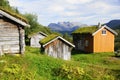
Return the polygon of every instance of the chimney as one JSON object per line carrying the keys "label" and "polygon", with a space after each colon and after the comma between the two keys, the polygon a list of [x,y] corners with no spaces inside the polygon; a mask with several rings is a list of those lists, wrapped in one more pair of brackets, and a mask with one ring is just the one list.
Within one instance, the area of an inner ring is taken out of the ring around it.
{"label": "chimney", "polygon": [[101,27],[101,23],[99,22],[98,24],[98,28],[100,28]]}

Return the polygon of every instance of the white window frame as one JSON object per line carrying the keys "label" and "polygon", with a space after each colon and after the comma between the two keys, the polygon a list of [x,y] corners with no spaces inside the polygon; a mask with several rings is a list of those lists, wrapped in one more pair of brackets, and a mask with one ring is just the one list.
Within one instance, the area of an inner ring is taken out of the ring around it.
{"label": "white window frame", "polygon": [[107,31],[106,30],[102,30],[102,35],[106,35],[107,33]]}

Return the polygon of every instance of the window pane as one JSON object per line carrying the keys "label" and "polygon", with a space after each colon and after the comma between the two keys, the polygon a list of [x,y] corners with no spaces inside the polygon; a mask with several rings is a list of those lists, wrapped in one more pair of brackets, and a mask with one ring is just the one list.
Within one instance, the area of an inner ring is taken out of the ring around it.
{"label": "window pane", "polygon": [[102,30],[102,34],[106,34],[106,30]]}

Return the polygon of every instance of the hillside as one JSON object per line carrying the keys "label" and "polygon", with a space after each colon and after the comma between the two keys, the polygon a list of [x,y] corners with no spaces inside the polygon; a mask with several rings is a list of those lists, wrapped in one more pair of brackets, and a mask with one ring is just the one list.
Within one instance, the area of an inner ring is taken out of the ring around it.
{"label": "hillside", "polygon": [[105,24],[108,26],[113,29],[120,29],[120,20],[118,19],[119,20],[115,19],[117,20],[112,20]]}
{"label": "hillside", "polygon": [[70,61],[65,61],[60,59],[56,59],[48,56],[41,53],[40,55],[39,50],[39,48],[36,48],[26,47],[26,50],[25,55],[20,56],[20,55],[15,56],[9,55],[5,55],[1,57],[0,58],[0,80],[119,80],[120,78],[120,67],[119,69],[120,63],[120,58],[116,58],[113,53],[108,53],[90,54],[78,54],[78,52],[72,52],[72,60]]}

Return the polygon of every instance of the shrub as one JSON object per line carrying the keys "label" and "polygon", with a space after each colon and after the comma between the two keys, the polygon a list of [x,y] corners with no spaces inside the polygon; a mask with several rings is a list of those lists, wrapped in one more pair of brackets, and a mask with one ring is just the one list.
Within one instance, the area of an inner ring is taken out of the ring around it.
{"label": "shrub", "polygon": [[4,71],[5,73],[16,74],[20,71],[20,66],[17,64],[13,64],[9,66],[5,68],[4,67]]}
{"label": "shrub", "polygon": [[115,80],[114,77],[115,76],[110,75],[106,74],[108,75],[104,75],[102,79],[103,80]]}
{"label": "shrub", "polygon": [[63,79],[72,80],[83,80],[84,78],[84,80],[88,79],[91,80],[91,76],[85,73],[85,71],[83,70],[84,69],[77,66],[63,65],[64,66],[59,67],[61,68],[55,69],[54,73],[55,75],[63,78]]}

